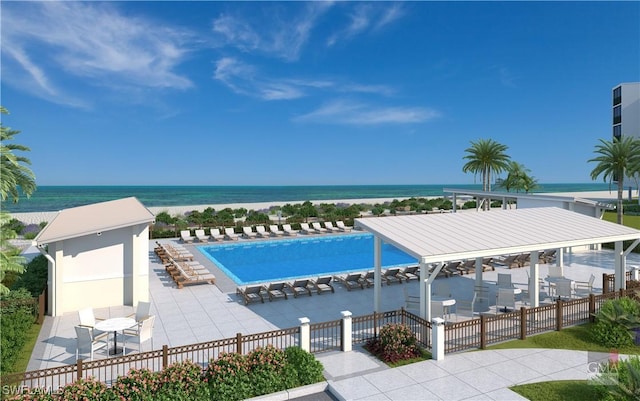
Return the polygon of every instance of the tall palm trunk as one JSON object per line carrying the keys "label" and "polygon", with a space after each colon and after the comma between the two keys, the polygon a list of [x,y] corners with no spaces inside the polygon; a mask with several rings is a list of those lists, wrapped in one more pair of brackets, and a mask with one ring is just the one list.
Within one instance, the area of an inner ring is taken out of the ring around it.
{"label": "tall palm trunk", "polygon": [[617,223],[621,225],[623,224],[623,189],[624,185],[623,178],[624,172],[618,174],[617,198]]}

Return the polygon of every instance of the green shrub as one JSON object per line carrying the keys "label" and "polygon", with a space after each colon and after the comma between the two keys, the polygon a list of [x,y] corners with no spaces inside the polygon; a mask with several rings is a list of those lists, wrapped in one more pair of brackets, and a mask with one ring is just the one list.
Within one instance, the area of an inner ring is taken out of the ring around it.
{"label": "green shrub", "polygon": [[[18,386],[9,389],[15,389],[21,392],[5,399],[12,401],[55,401],[60,400],[48,391],[50,390],[43,388],[32,388],[27,391],[23,391],[23,387]],[[2,390],[5,390],[4,386]]]}
{"label": "green shrub", "polygon": [[596,321],[591,330],[591,334],[594,341],[608,347],[617,348],[633,345],[634,336],[630,326],[632,322],[640,317],[640,304],[636,301],[627,297],[604,302],[596,316]]}
{"label": "green shrub", "polygon": [[371,341],[367,344],[367,348],[386,363],[395,363],[399,361],[415,358],[421,355],[420,350],[417,345],[417,340],[412,332],[406,325],[398,324],[388,324],[380,329],[379,338]]}
{"label": "green shrub", "polygon": [[119,400],[113,392],[108,388],[106,384],[99,381],[92,377],[88,379],[79,379],[71,384],[64,386],[57,396],[61,400],[87,400],[114,401]]}
{"label": "green shrub", "polygon": [[289,347],[284,350],[287,363],[287,375],[286,373],[287,388],[291,388],[316,383],[324,380],[323,371],[323,367],[320,361],[315,358],[314,355],[306,351],[299,347]]}
{"label": "green shrub", "polygon": [[12,231],[17,234],[21,233],[23,230],[25,226],[25,224],[15,218],[13,218],[3,225],[3,230],[8,230]]}
{"label": "green shrub", "polygon": [[286,389],[286,383],[284,374],[286,358],[284,351],[276,348],[271,345],[264,347],[260,347],[252,351],[247,357],[247,362],[249,366],[249,376],[251,380],[253,396],[268,394]]}
{"label": "green shrub", "polygon": [[242,400],[251,397],[251,383],[249,375],[249,367],[246,357],[240,354],[232,353],[221,354],[217,360],[211,360],[205,373],[205,379],[208,384],[212,400],[223,401],[229,401]]}
{"label": "green shrub", "polygon": [[598,377],[595,380],[598,385],[598,390],[602,395],[602,401],[633,400],[640,400],[640,356],[631,356],[627,361],[609,362],[601,364]]}
{"label": "green shrub", "polygon": [[2,298],[3,306],[0,312],[1,316],[0,323],[0,374],[11,373],[13,369],[20,352],[26,341],[26,336],[29,329],[34,322],[34,306],[30,303],[24,304],[32,300],[31,294],[22,288],[21,290],[12,291]]}
{"label": "green shrub", "polygon": [[32,297],[36,297],[40,295],[47,285],[48,273],[48,261],[42,254],[35,257],[26,265],[25,270],[12,285],[12,290],[16,290],[20,288],[24,288],[29,291]]}
{"label": "green shrub", "polygon": [[164,392],[181,393],[189,394],[195,392],[202,380],[203,372],[200,366],[188,360],[183,362],[178,362],[168,366],[158,375],[158,392],[160,393]]}
{"label": "green shrub", "polygon": [[116,381],[111,387],[111,390],[118,398],[130,401],[152,401],[153,399],[159,384],[158,379],[158,374],[147,369],[137,369],[133,368],[126,375],[118,377]]}

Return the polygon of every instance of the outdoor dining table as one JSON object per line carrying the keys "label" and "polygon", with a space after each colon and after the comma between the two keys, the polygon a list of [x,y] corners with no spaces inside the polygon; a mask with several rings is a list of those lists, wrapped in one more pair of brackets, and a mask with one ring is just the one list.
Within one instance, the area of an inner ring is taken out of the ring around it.
{"label": "outdoor dining table", "polygon": [[109,355],[116,355],[122,353],[122,348],[117,347],[117,332],[136,326],[137,324],[136,320],[132,318],[122,317],[112,318],[100,321],[95,324],[95,329],[106,332],[113,331],[114,343],[113,347],[109,351]]}

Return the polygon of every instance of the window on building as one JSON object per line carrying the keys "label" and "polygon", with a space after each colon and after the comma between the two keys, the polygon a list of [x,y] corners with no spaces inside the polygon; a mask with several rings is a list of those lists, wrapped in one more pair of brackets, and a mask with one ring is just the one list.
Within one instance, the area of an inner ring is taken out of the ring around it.
{"label": "window on building", "polygon": [[613,104],[614,106],[620,104],[621,104],[622,99],[622,95],[621,93],[622,87],[618,87],[613,90]]}
{"label": "window on building", "polygon": [[620,139],[622,135],[621,126],[621,124],[619,124],[613,126],[613,137],[616,139]]}
{"label": "window on building", "polygon": [[621,122],[621,107],[620,105],[613,108],[613,124],[620,124]]}

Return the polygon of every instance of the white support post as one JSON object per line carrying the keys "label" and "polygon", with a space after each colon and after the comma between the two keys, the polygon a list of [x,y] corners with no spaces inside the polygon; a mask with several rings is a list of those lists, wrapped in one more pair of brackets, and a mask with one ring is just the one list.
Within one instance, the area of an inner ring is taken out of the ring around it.
{"label": "white support post", "polygon": [[532,307],[539,307],[539,253],[540,252],[536,251],[531,252],[530,271],[530,282],[528,283],[529,293],[529,300]]}
{"label": "white support post", "polygon": [[382,273],[381,268],[382,241],[377,235],[374,239],[374,266],[375,270],[374,279],[374,311],[377,313],[381,312],[381,277]]}
{"label": "white support post", "polygon": [[626,278],[625,259],[623,253],[623,241],[616,241],[614,245],[615,271],[615,284],[614,288],[616,291],[620,289],[625,289],[626,285]]}
{"label": "white support post", "polygon": [[347,352],[352,351],[352,313],[349,311],[341,311],[342,319],[342,351]]}
{"label": "white support post", "polygon": [[558,248],[556,252],[556,266],[560,268],[560,272],[561,276],[564,276],[564,270],[563,272],[564,266],[564,249],[562,248]]}
{"label": "white support post", "polygon": [[306,317],[302,317],[304,318],[299,318],[300,326],[300,332],[299,336],[300,348],[310,353],[310,320]]}
{"label": "white support post", "polygon": [[445,353],[445,322],[443,318],[436,317],[432,321],[432,359],[439,360],[443,360]]}
{"label": "white support post", "polygon": [[482,285],[483,279],[482,281],[483,273],[483,259],[482,257],[478,257],[476,258],[475,269],[475,287],[481,287]]}
{"label": "white support post", "polygon": [[[419,286],[420,300],[421,300],[420,305],[420,315],[422,318],[426,318],[426,310],[424,301],[426,297],[426,286],[421,285]],[[420,262],[420,283],[426,283],[427,279],[427,273],[428,275],[427,267],[426,263],[422,259]]]}
{"label": "white support post", "polygon": [[634,281],[640,281],[640,266],[633,266],[632,269],[632,277]]}

